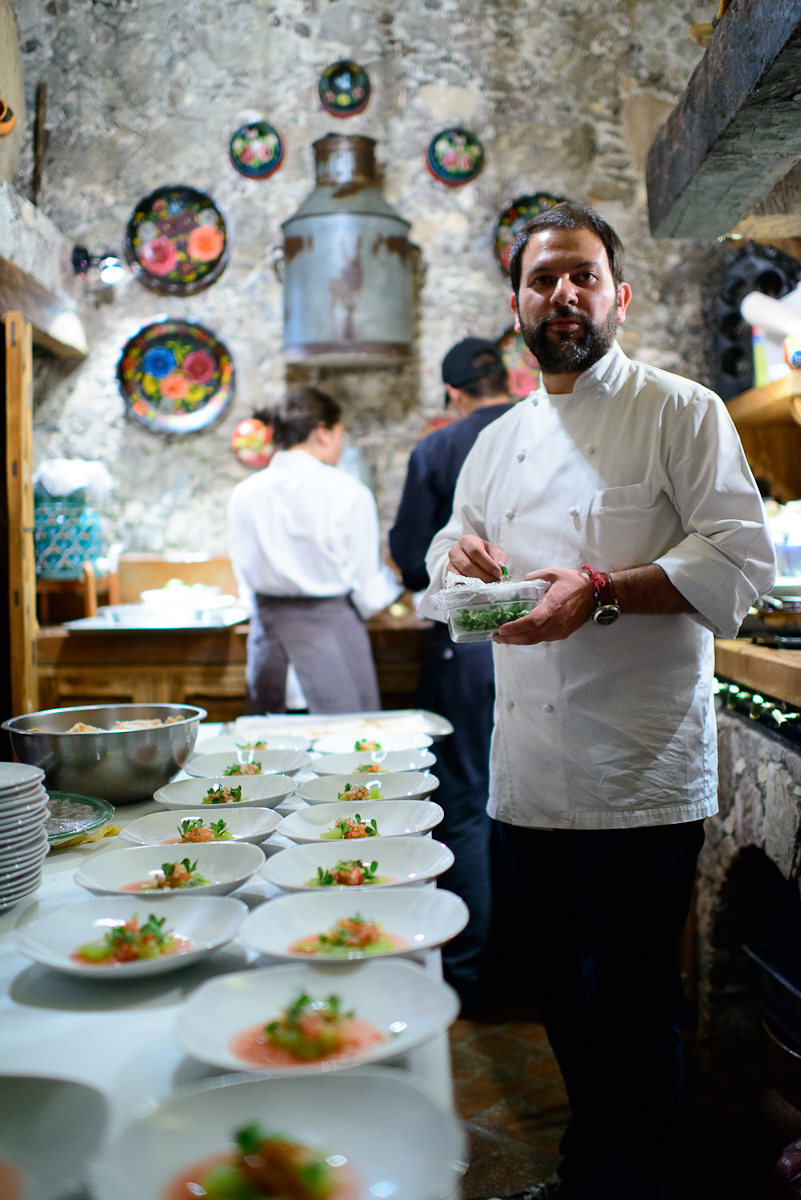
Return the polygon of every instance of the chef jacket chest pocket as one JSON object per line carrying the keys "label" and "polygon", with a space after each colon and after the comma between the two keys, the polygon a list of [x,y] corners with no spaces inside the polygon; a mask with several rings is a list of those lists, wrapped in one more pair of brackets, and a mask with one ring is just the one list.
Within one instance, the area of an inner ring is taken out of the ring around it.
{"label": "chef jacket chest pocket", "polygon": [[658,525],[663,502],[668,501],[657,484],[641,483],[597,490],[590,507],[588,530],[590,539],[608,567],[619,569],[651,562],[659,542]]}

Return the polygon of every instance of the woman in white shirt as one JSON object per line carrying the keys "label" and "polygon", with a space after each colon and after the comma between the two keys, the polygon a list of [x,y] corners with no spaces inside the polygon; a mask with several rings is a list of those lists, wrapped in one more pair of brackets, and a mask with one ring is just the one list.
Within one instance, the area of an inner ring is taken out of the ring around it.
{"label": "woman in white shirt", "polygon": [[373,494],[360,481],[335,468],[342,451],[343,428],[340,405],[316,388],[298,387],[289,393],[273,414],[273,436],[277,451],[268,467],[235,486],[228,507],[229,549],[241,591],[251,599],[247,678],[251,712],[283,712],[289,664],[294,667],[310,712],[345,712],[377,709],[380,704],[375,669],[363,619],[393,600],[399,589],[380,562],[378,520]]}

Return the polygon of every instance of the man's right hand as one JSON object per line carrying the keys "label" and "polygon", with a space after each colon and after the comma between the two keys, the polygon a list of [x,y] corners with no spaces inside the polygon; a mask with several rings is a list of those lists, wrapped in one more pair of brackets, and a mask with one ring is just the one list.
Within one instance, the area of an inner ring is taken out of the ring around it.
{"label": "man's right hand", "polygon": [[466,535],[461,537],[457,543],[449,552],[449,570],[460,575],[478,578],[486,583],[499,581],[503,574],[501,568],[507,561],[505,552],[500,548],[474,535]]}

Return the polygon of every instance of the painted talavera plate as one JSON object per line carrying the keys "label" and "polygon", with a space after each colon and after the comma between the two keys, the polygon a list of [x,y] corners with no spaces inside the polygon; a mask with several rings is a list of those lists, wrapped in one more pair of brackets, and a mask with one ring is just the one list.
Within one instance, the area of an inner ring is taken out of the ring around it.
{"label": "painted talavera plate", "polygon": [[236,170],[249,178],[266,179],[281,167],[284,155],[284,145],[283,140],[275,127],[265,121],[256,121],[241,126],[232,135],[229,145],[229,150],[232,163]]}
{"label": "painted talavera plate", "polygon": [[166,295],[188,296],[204,290],[218,279],[227,264],[228,240],[225,220],[213,199],[206,193],[184,185],[161,187],[139,202],[129,220],[126,232],[126,256],[140,282],[151,290]]}
{"label": "painted talavera plate", "polygon": [[508,274],[508,265],[512,244],[516,235],[523,227],[527,221],[559,203],[564,198],[539,192],[534,194],[526,195],[519,197],[501,213],[496,227],[494,247],[496,256],[504,272]]}
{"label": "painted talavera plate", "polygon": [[229,407],[234,395],[234,367],[228,348],[209,330],[198,324],[164,317],[140,329],[124,346],[117,368],[118,383],[129,414],[149,429],[170,434],[190,433],[206,428],[219,419]]}
{"label": "painted talavera plate", "polygon": [[232,450],[241,463],[253,469],[260,469],[268,465],[275,451],[272,426],[254,417],[244,419],[237,424],[232,433],[231,442]]}
{"label": "painted talavera plate", "polygon": [[448,128],[437,134],[430,142],[426,157],[426,166],[432,176],[449,187],[457,187],[465,185],[477,177],[483,167],[484,159],[484,151],[481,143],[475,135],[461,128]]}
{"label": "painted talavera plate", "polygon": [[523,398],[539,387],[539,371],[537,359],[528,348],[521,334],[511,326],[497,339],[497,345],[509,376],[509,389],[512,396]]}
{"label": "painted talavera plate", "polygon": [[320,77],[318,88],[320,100],[323,108],[333,116],[341,118],[356,115],[365,109],[369,101],[371,90],[370,80],[365,70],[353,61],[347,60],[340,60],[327,68]]}

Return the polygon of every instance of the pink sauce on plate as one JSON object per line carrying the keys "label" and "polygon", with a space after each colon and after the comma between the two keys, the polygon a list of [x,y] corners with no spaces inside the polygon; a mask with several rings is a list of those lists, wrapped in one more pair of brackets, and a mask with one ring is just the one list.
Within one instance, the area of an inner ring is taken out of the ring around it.
{"label": "pink sauce on plate", "polygon": [[[305,956],[316,956],[327,959],[344,959],[352,955],[359,955],[370,956],[370,954],[387,953],[383,946],[371,951],[369,947],[363,949],[355,947],[343,948],[341,953],[328,953],[315,949],[310,949],[304,946],[313,935],[306,935],[305,937],[298,939],[286,948],[289,952]],[[410,944],[405,938],[385,931],[382,936],[389,940],[394,950],[403,950],[408,948]]]}
{"label": "pink sauce on plate", "polygon": [[[203,1159],[185,1168],[172,1178],[162,1194],[161,1200],[196,1200],[203,1194],[200,1190],[200,1181],[213,1168],[235,1161],[236,1156],[231,1153],[222,1153]],[[336,1186],[328,1200],[360,1200],[363,1190],[361,1182],[355,1172],[347,1165],[332,1168],[337,1181]]]}
{"label": "pink sauce on plate", "polygon": [[313,1062],[340,1063],[349,1061],[371,1047],[384,1041],[385,1037],[373,1024],[360,1018],[352,1018],[343,1023],[342,1031],[345,1041],[343,1048],[337,1052],[309,1060],[297,1058],[284,1048],[269,1044],[264,1035],[264,1024],[253,1026],[235,1035],[230,1042],[230,1050],[245,1063],[265,1068],[291,1068]]}
{"label": "pink sauce on plate", "polygon": [[[146,888],[146,893],[155,895],[168,893],[178,891],[196,891],[199,889],[188,887],[155,889],[150,886],[153,882],[153,879],[146,879],[123,885],[119,889],[126,892],[140,892]],[[217,881],[211,879],[209,885],[202,886],[209,886]]]}

